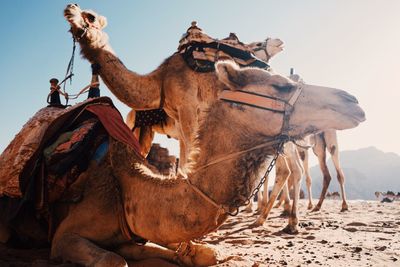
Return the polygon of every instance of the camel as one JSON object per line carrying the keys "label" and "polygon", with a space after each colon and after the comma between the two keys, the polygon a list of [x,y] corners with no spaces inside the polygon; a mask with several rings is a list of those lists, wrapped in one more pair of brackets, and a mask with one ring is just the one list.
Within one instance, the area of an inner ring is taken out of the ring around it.
{"label": "camel", "polygon": [[388,199],[393,201],[399,199],[400,199],[400,192],[397,193],[397,195],[394,191],[390,191],[384,192],[377,191],[374,193],[377,199],[380,200],[381,196],[382,196],[383,199]]}
{"label": "camel", "polygon": [[[301,180],[304,173],[304,169],[296,145],[291,142],[287,142],[284,147],[283,154],[278,157],[276,163],[276,176],[274,185],[270,197],[268,193],[268,177],[264,185],[264,191],[259,208],[260,214],[254,223],[253,226],[257,227],[263,225],[269,214],[280,192],[282,191],[281,196],[281,200],[285,202],[283,215],[284,214],[289,216],[288,225],[283,230],[285,233],[294,234],[298,233],[298,217],[297,213]],[[293,187],[294,195],[292,204],[290,206],[289,189]],[[278,207],[281,205],[278,202]]]}
{"label": "camel", "polygon": [[[199,73],[192,70],[186,63],[180,54],[176,53],[169,57],[154,71],[146,75],[140,75],[128,70],[114,52],[108,42],[108,35],[102,31],[106,26],[106,18],[91,11],[85,11],[75,4],[71,4],[66,7],[64,15],[71,26],[71,32],[80,45],[82,56],[92,63],[98,63],[101,67],[99,73],[104,82],[114,95],[125,104],[133,109],[127,119],[128,126],[133,127],[134,121],[134,110],[147,110],[163,108],[167,115],[167,119],[164,124],[144,129],[148,132],[140,133],[139,138],[144,156],[149,151],[153,137],[153,131],[168,135],[179,140],[180,148],[180,164],[181,170],[188,161],[188,155],[194,143],[195,138],[194,134],[205,112],[205,108],[210,103],[216,100],[217,94],[224,89],[224,85],[218,81],[215,72]],[[256,55],[261,55],[268,60],[282,49],[283,42],[278,39],[268,39],[264,42],[256,42],[249,44],[249,48],[253,50]]]}
{"label": "camel", "polygon": [[[224,222],[228,215],[244,204],[251,194],[261,171],[265,169],[266,159],[275,154],[282,133],[294,139],[301,138],[308,134],[328,128],[343,129],[355,127],[365,119],[365,115],[354,96],[338,89],[295,83],[284,77],[264,70],[252,68],[240,68],[232,62],[218,62],[216,66],[217,78],[226,86],[226,90],[219,94],[219,100],[210,104],[198,131],[197,140],[198,147],[192,151],[192,170],[185,176],[179,174],[171,179],[154,175],[147,169],[143,159],[127,145],[110,137],[108,149],[102,160],[92,162],[80,178],[84,179],[82,199],[74,203],[65,203],[55,211],[59,216],[51,244],[51,256],[83,265],[110,266],[127,266],[126,259],[156,257],[174,261],[180,260],[189,265],[203,266],[217,263],[216,254],[211,248],[198,245],[183,255],[174,251],[180,251],[182,246],[176,245],[200,237],[215,230]],[[249,106],[242,102],[233,103],[227,99],[227,94],[261,94],[267,99],[276,99],[270,108]],[[133,244],[124,239],[120,225],[121,217],[128,230],[141,237],[165,247],[161,248]],[[291,112],[284,114],[277,111],[278,102],[283,104]],[[20,226],[25,228],[23,220]]]}
{"label": "camel", "polygon": [[[348,210],[344,186],[344,175],[339,162],[339,154],[336,130],[329,129],[319,133],[310,135],[305,138],[301,145],[295,145],[292,143],[285,144],[290,148],[285,149],[285,153],[283,158],[280,157],[276,165],[276,180],[270,197],[268,194],[268,181],[264,185],[264,194],[261,201],[258,202],[258,209],[261,213],[254,224],[256,226],[261,226],[266,220],[279,193],[283,190],[279,201],[275,207],[278,207],[285,202],[283,214],[289,214],[289,224],[283,231],[294,234],[298,232],[297,227],[298,218],[297,213],[298,194],[300,190],[301,179],[304,173],[306,177],[306,183],[308,194],[308,209],[312,209],[313,212],[320,210],[322,204],[327,194],[327,190],[331,178],[326,163],[326,149],[328,148],[335,166],[339,183],[341,187],[342,195],[342,212]],[[308,157],[308,150],[311,146],[314,153],[318,158],[320,167],[324,176],[324,181],[319,202],[313,210],[311,187],[311,178],[309,170]],[[292,205],[291,207],[288,191],[292,186],[295,193]],[[246,211],[251,211],[251,205],[249,205]],[[340,193],[336,192],[335,197],[340,197]]]}

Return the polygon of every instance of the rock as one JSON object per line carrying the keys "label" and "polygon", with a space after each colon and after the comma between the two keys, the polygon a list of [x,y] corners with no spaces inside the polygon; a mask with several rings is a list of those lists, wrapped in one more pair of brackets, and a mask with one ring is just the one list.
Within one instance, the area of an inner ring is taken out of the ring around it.
{"label": "rock", "polygon": [[149,153],[146,159],[158,172],[164,175],[175,174],[176,166],[176,162],[177,160],[175,156],[173,156],[169,155],[169,152],[167,148],[164,148],[159,145],[160,144],[154,143],[151,148]]}

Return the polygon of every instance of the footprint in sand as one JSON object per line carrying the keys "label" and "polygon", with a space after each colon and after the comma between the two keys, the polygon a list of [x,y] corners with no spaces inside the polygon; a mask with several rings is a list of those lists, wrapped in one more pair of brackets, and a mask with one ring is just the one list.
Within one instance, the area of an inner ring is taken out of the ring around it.
{"label": "footprint in sand", "polygon": [[316,238],[316,237],[312,235],[307,235],[309,236],[304,237],[304,239],[309,240],[315,240]]}
{"label": "footprint in sand", "polygon": [[360,222],[352,222],[346,225],[347,226],[369,226],[367,224]]}
{"label": "footprint in sand", "polygon": [[356,232],[359,230],[357,228],[353,227],[344,227],[343,229],[349,232]]}

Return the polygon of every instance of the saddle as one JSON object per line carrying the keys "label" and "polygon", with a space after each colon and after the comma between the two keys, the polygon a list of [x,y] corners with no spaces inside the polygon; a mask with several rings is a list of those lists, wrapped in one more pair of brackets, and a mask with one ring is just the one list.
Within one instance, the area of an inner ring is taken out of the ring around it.
{"label": "saddle", "polygon": [[239,40],[236,34],[232,33],[226,38],[220,40],[212,38],[205,33],[202,29],[198,27],[196,22],[192,22],[192,25],[188,29],[181,39],[178,49],[178,53],[182,55],[185,61],[194,71],[201,72],[210,72],[215,70],[214,65],[218,60],[229,59],[233,60],[241,66],[249,66],[267,69],[270,67],[267,63],[255,57],[253,51],[247,46]]}
{"label": "saddle", "polygon": [[[136,154],[141,158],[140,145],[124,122],[121,115],[108,97],[91,98],[67,109],[47,107],[40,110],[28,121],[10,144],[0,156],[0,199],[3,203],[0,208],[0,214],[7,215],[8,222],[14,218],[25,203],[33,203],[39,214],[46,214],[50,204],[61,199],[68,189],[89,166],[90,160],[100,161],[107,151],[107,140],[111,137],[132,147]],[[6,201],[8,206],[3,206]]]}

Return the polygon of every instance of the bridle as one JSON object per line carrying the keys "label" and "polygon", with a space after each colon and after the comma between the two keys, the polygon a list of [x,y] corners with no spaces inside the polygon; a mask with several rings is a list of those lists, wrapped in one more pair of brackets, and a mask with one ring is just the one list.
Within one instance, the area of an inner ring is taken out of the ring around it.
{"label": "bridle", "polygon": [[[270,96],[257,93],[239,90],[234,91],[228,90],[224,90],[217,99],[230,103],[249,106],[255,108],[266,110],[282,114],[282,124],[280,134],[264,143],[242,151],[234,152],[214,160],[202,166],[196,168],[196,172],[198,171],[227,160],[233,159],[241,155],[254,150],[269,146],[276,145],[276,152],[263,177],[247,199],[245,200],[244,205],[248,204],[253,197],[257,194],[261,187],[265,182],[268,176],[275,164],[278,157],[281,153],[286,142],[291,140],[288,134],[289,132],[289,121],[295,105],[303,89],[303,83],[298,83],[294,92],[288,100],[286,100]],[[189,186],[198,194],[218,210],[216,215],[215,222],[217,224],[219,216],[223,214],[228,214],[235,217],[238,214],[240,205],[223,205],[217,203],[190,181],[190,179],[185,175],[181,174],[185,179]],[[229,211],[234,208],[234,212]]]}
{"label": "bridle", "polygon": [[83,31],[82,33],[78,35],[74,33],[73,34],[72,27],[71,27],[70,31],[72,34],[73,38],[77,41],[81,40],[87,33],[89,29],[89,28],[93,28],[97,30],[100,30],[100,28],[96,25],[93,23],[96,21],[96,17],[94,16],[93,15],[94,19],[93,22],[89,22],[84,19],[85,26],[84,24],[81,30]]}
{"label": "bridle", "polygon": [[260,46],[256,46],[255,48],[252,48],[253,52],[262,51],[265,53],[267,61],[271,59],[271,57],[268,53],[267,48],[267,44],[270,39],[271,38],[267,38],[264,43],[263,41]]}
{"label": "bridle", "polygon": [[280,99],[275,97],[247,91],[239,90],[231,91],[233,90],[225,90],[219,95],[218,99],[224,101],[231,103],[239,104],[270,111],[282,114],[283,115],[282,124],[281,130],[279,136],[283,135],[288,136],[289,126],[289,121],[291,113],[293,112],[294,106],[300,95],[302,91],[303,87],[303,83],[298,83],[292,95],[289,100]]}

